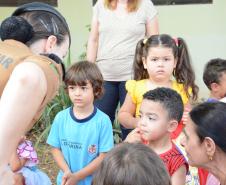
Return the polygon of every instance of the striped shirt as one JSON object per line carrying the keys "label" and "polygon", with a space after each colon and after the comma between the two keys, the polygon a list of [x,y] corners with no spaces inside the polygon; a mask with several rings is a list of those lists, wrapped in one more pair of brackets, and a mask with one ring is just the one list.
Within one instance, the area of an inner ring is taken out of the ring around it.
{"label": "striped shirt", "polygon": [[170,175],[171,177],[181,166],[185,165],[186,167],[187,172],[188,170],[188,164],[185,158],[181,152],[180,151],[174,143],[172,147],[169,151],[168,151],[164,153],[159,155],[160,157],[163,161],[166,167],[167,168]]}

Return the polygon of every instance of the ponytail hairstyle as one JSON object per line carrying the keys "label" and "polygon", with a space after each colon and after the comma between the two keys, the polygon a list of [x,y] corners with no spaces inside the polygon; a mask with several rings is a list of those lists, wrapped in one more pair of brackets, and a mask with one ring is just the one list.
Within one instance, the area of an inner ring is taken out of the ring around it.
{"label": "ponytail hairstyle", "polygon": [[[176,59],[177,57],[177,64],[175,69],[173,75],[178,83],[180,83],[184,84],[184,86],[186,94],[188,97],[194,99],[192,100],[197,100],[198,96],[198,87],[195,83],[195,74],[192,67],[191,62],[190,56],[189,55],[187,46],[185,42],[182,38],[177,38],[178,46],[177,45],[178,50]],[[192,95],[189,94],[189,88],[193,89],[192,90]]]}
{"label": "ponytail hairstyle", "polygon": [[134,76],[134,80],[140,80],[149,78],[149,75],[147,71],[144,67],[142,58],[144,57],[145,59],[147,56],[147,49],[148,51],[147,47],[148,47],[147,41],[148,39],[146,38],[141,40],[137,43],[137,45],[136,46],[134,59],[133,66]]}
{"label": "ponytail hairstyle", "polygon": [[0,36],[2,41],[9,39],[13,39],[14,40],[19,41],[25,44],[27,42],[33,37],[34,32],[32,27],[24,18],[15,16],[12,16],[7,18],[1,23],[0,32]]}
{"label": "ponytail hairstyle", "polygon": [[[139,41],[136,47],[135,55],[134,60],[133,66],[134,74],[134,79],[137,80],[146,79],[149,77],[148,73],[146,69],[144,69],[142,58],[147,58],[148,52],[151,47],[162,47],[171,48],[174,56],[177,62],[176,67],[173,73],[173,75],[178,83],[182,83],[184,86],[185,91],[188,98],[192,98],[193,100],[197,100],[198,89],[197,85],[195,83],[195,75],[191,65],[190,59],[187,47],[185,41],[181,38],[174,39],[170,36],[166,34],[163,34],[159,35],[153,35],[147,39],[143,39]],[[192,93],[190,96],[189,89],[190,88],[192,89]]]}
{"label": "ponytail hairstyle", "polygon": [[[71,39],[70,32],[68,25],[65,19],[61,14],[59,14],[61,13],[51,6],[47,4],[38,2],[34,2],[32,3],[28,3],[18,7],[13,13],[12,16],[22,17],[32,26],[33,30],[33,34],[32,38],[28,41],[26,43],[27,46],[29,46],[36,41],[40,39],[48,38],[49,36],[54,35],[57,39],[57,44],[59,45],[65,40],[65,36],[69,36],[69,44],[71,43]],[[13,30],[16,32],[18,31]]]}

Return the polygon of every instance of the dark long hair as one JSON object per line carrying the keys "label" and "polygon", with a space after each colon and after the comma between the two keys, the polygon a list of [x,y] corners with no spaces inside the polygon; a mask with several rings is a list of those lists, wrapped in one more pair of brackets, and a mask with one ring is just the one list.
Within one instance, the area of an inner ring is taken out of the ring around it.
{"label": "dark long hair", "polygon": [[[180,83],[184,84],[184,88],[187,96],[189,99],[190,97],[194,100],[196,100],[198,95],[198,87],[195,83],[195,75],[192,67],[190,58],[186,43],[185,42],[182,38],[173,39],[170,35],[164,34],[160,34],[162,35],[153,35],[147,39],[143,39],[139,41],[136,47],[135,56],[133,65],[134,75],[134,79],[137,80],[145,79],[149,78],[148,72],[144,68],[143,64],[142,57],[147,58],[148,52],[151,47],[159,47],[159,46],[167,48],[171,48],[174,56],[177,61],[177,64],[174,72],[173,75],[178,83]],[[189,94],[189,88],[193,89],[192,90],[192,95]]]}

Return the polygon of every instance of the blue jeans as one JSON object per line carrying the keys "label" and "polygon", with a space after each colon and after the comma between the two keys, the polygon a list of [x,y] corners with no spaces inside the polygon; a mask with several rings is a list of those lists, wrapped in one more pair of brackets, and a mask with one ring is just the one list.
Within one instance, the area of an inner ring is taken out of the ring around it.
{"label": "blue jeans", "polygon": [[[95,106],[105,113],[109,116],[112,123],[114,122],[115,118],[116,109],[117,109],[119,102],[121,106],[122,105],[125,99],[127,92],[125,88],[125,85],[126,81],[104,81],[104,95],[99,99],[95,101]],[[122,133],[122,139],[124,140],[128,134],[131,130],[132,129],[127,129],[120,125]]]}

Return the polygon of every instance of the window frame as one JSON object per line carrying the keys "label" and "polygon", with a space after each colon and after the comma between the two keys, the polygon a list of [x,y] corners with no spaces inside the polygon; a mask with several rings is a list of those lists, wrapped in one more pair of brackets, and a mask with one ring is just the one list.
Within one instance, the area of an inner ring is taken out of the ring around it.
{"label": "window frame", "polygon": [[[156,5],[179,5],[194,4],[212,4],[213,2],[213,0],[152,0],[153,4]],[[93,5],[95,4],[97,0],[93,0]]]}
{"label": "window frame", "polygon": [[35,2],[41,2],[49,4],[49,5],[57,7],[58,5],[58,1],[56,0],[31,0],[33,1],[29,0],[0,0],[0,7],[16,7],[26,3]]}

